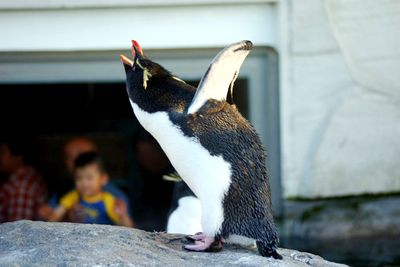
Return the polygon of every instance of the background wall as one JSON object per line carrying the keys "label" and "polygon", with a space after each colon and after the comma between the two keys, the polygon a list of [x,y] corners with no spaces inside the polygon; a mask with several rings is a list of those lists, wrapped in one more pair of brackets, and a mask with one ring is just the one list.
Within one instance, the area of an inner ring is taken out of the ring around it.
{"label": "background wall", "polygon": [[[7,1],[0,3],[2,42],[0,44],[0,51],[91,51],[125,49],[132,37],[138,39],[143,47],[150,49],[223,47],[230,43],[245,39],[251,40],[258,46],[276,46],[277,40],[276,13],[276,5],[268,3],[276,1],[236,1],[232,3],[228,1],[189,1],[165,0],[153,5],[151,1],[130,1],[126,4],[119,1],[83,0],[79,2],[57,1],[59,5],[54,5],[54,1],[45,0],[39,1]],[[19,2],[25,2],[25,5],[18,5]],[[103,6],[107,2],[112,6]]]}
{"label": "background wall", "polygon": [[285,8],[283,14],[286,26],[283,30],[287,38],[282,52],[286,58],[285,65],[280,69],[284,73],[284,94],[281,99],[283,134],[283,184],[285,197],[299,197],[312,198],[377,193],[400,192],[400,166],[399,162],[400,142],[400,111],[399,107],[400,91],[400,2],[395,0],[376,1],[372,0],[289,0],[284,2]]}
{"label": "background wall", "polygon": [[351,266],[398,266],[400,257],[400,226],[400,194],[400,111],[399,107],[400,93],[400,0],[288,0],[280,2],[281,41],[280,45],[281,75],[281,103],[283,191],[284,197],[284,220],[281,229],[282,239],[285,246],[313,252],[336,261],[345,262]]}

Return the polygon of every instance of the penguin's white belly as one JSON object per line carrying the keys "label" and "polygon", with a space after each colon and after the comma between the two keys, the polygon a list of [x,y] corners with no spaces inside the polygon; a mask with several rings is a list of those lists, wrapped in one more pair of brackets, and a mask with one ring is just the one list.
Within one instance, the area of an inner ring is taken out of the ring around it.
{"label": "penguin's white belly", "polygon": [[163,112],[149,113],[143,110],[136,104],[131,101],[132,106],[135,114],[142,126],[153,135],[165,152],[176,170],[200,200],[202,211],[202,222],[203,232],[210,236],[216,235],[220,229],[224,218],[222,202],[225,195],[229,188],[231,181],[231,165],[220,156],[212,156],[207,149],[202,146],[196,138],[185,136],[183,132],[175,125],[170,120],[167,112]]}

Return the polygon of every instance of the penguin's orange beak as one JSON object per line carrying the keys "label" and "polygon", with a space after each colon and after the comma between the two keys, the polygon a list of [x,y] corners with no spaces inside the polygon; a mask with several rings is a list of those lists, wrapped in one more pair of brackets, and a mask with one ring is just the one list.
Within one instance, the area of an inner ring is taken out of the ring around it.
{"label": "penguin's orange beak", "polygon": [[125,56],[121,54],[120,57],[121,62],[126,65],[133,67],[136,56],[138,54],[143,57],[143,51],[141,47],[137,41],[136,40],[132,40],[132,47],[131,51],[132,57],[133,60],[132,60]]}
{"label": "penguin's orange beak", "polygon": [[128,58],[124,55],[121,54],[120,57],[121,62],[126,65],[133,67],[134,64],[133,61]]}
{"label": "penguin's orange beak", "polygon": [[135,40],[131,40],[132,44],[132,53],[137,52],[142,56],[143,56],[143,51],[141,47],[137,41]]}

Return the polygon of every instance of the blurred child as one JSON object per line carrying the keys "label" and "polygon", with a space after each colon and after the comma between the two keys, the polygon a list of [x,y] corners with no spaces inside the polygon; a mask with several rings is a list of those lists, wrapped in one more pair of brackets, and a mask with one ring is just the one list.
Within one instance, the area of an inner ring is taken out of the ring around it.
{"label": "blurred child", "polygon": [[96,152],[89,152],[81,155],[75,160],[74,169],[75,183],[76,189],[68,193],[61,198],[59,205],[50,215],[48,221],[61,221],[66,213],[77,204],[81,205],[85,214],[85,219],[82,223],[109,224],[120,225],[129,227],[133,227],[133,222],[128,214],[126,204],[122,201],[116,199],[113,195],[108,192],[103,191],[103,187],[108,180],[108,177],[101,158]]}
{"label": "blurred child", "polygon": [[[50,201],[41,205],[39,209],[39,215],[41,219],[48,220],[49,216],[58,205],[62,196],[75,188],[74,175],[74,162],[79,155],[90,152],[98,152],[99,150],[96,144],[90,138],[83,136],[74,136],[65,143],[63,148],[64,162],[68,175],[68,179],[55,179],[50,181]],[[130,205],[129,199],[124,192],[114,185],[109,180],[103,188],[104,191],[110,193],[120,201],[127,205],[128,214],[130,214]],[[76,205],[71,209],[69,210],[63,221],[78,223],[82,223],[84,218],[84,212],[81,205]]]}

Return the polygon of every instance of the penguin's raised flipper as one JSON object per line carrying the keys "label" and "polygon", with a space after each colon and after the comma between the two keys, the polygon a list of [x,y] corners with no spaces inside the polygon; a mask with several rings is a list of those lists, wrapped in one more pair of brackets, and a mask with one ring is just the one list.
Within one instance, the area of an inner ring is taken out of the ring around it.
{"label": "penguin's raised flipper", "polygon": [[252,43],[249,41],[240,41],[242,42],[235,43],[227,47],[217,54],[206,72],[200,82],[195,95],[188,109],[188,114],[196,113],[208,100],[212,99],[220,101],[225,101],[229,90],[231,95],[234,82],[238,76],[239,70],[242,64],[252,48]]}

